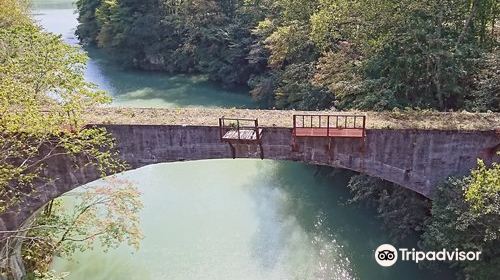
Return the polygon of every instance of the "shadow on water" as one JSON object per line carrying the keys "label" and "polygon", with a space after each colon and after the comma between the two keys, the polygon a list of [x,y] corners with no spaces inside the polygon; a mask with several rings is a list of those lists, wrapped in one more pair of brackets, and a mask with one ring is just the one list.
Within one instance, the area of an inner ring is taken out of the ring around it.
{"label": "shadow on water", "polygon": [[[286,241],[296,238],[297,233],[292,230],[298,228],[304,229],[305,239],[311,241],[314,249],[309,253],[311,258],[316,258],[318,271],[314,271],[315,279],[403,279],[440,279],[455,279],[450,271],[439,273],[425,269],[419,269],[415,264],[407,262],[399,262],[391,268],[380,267],[375,261],[373,254],[376,248],[383,243],[392,243],[376,216],[376,210],[347,204],[347,200],[351,196],[346,186],[349,178],[346,172],[339,172],[333,179],[325,176],[315,176],[316,167],[298,163],[278,162],[271,168],[261,168],[262,172],[252,185],[266,184],[269,189],[255,188],[252,194],[255,200],[257,214],[260,218],[259,230],[255,237],[255,255],[260,257],[263,267],[271,267],[280,261],[279,249],[291,245]],[[403,244],[393,244],[397,247],[417,247],[416,238]],[[281,205],[278,209],[269,208],[268,205]],[[276,228],[277,220],[284,227]],[[287,226],[295,223],[300,226]]]}

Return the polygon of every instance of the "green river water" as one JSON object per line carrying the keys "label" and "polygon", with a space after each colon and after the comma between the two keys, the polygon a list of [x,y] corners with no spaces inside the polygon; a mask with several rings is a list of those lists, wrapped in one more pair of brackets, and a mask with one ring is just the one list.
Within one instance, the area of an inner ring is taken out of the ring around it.
{"label": "green river water", "polygon": [[[145,237],[138,252],[126,246],[105,253],[98,248],[90,252],[77,254],[73,260],[57,259],[54,264],[54,270],[70,272],[69,280],[170,279],[247,280],[372,279],[443,279],[442,275],[437,276],[410,263],[399,263],[390,268],[382,268],[374,261],[373,252],[378,245],[389,242],[387,235],[376,220],[375,211],[344,204],[349,195],[346,178],[341,174],[333,179],[315,175],[315,167],[297,163],[257,160],[211,160],[154,165],[118,175],[135,183],[141,192],[144,208],[141,212],[141,226]],[[86,75],[87,79],[108,90],[114,99],[113,105],[143,107],[183,107],[196,106],[219,107],[255,107],[247,93],[224,90],[198,76],[170,76],[163,74],[124,70],[110,61],[99,50],[89,50],[90,59]],[[77,45],[78,41],[73,34],[77,23],[71,0],[35,0],[33,10],[35,17],[46,30],[62,35],[66,42]]]}

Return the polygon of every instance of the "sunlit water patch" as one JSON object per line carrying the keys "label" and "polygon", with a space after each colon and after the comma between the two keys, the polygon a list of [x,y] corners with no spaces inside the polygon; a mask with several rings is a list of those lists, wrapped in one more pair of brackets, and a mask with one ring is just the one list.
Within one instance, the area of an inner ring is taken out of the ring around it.
{"label": "sunlit water patch", "polygon": [[141,226],[145,237],[138,252],[125,246],[107,253],[98,250],[76,255],[74,260],[57,259],[54,268],[59,271],[71,271],[70,280],[91,279],[241,279],[296,280],[331,279],[397,279],[403,273],[406,279],[421,279],[427,272],[418,270],[416,266],[396,266],[388,270],[377,265],[372,255],[375,247],[388,240],[370,211],[344,205],[345,198],[349,195],[345,187],[346,178],[340,177],[333,182],[314,175],[316,169],[296,163],[250,160],[209,160],[193,162],[173,163],[151,166],[128,172],[119,176],[136,184],[139,188],[145,208],[141,211]]}

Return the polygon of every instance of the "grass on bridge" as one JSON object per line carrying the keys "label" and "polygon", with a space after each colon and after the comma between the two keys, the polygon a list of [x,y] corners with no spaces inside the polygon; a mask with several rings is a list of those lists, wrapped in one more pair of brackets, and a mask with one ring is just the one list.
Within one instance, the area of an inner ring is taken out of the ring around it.
{"label": "grass on bridge", "polygon": [[274,110],[234,109],[183,108],[175,109],[137,108],[104,107],[91,109],[84,117],[88,124],[131,124],[154,125],[191,125],[218,126],[218,120],[221,116],[241,118],[258,118],[260,127],[292,127],[292,115],[297,114],[334,114],[351,113],[367,115],[367,129],[434,129],[457,130],[500,130],[500,113],[441,112],[411,110],[407,111],[375,112],[369,112],[351,111],[347,112],[329,111],[312,111]]}

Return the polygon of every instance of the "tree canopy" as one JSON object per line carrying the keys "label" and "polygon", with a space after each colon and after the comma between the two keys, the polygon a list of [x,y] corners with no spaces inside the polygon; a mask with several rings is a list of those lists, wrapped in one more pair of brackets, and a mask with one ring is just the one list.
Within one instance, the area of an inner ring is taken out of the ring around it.
{"label": "tree canopy", "polygon": [[432,204],[431,214],[425,225],[425,231],[422,237],[423,245],[426,249],[433,250],[444,248],[456,248],[466,251],[481,251],[481,259],[477,262],[456,262],[450,264],[459,268],[463,272],[462,277],[466,279],[494,279],[498,274],[498,268],[500,263],[500,166],[497,162],[489,168],[479,161],[478,167],[472,171],[470,176],[462,178],[453,178],[442,184],[435,195]]}
{"label": "tree canopy", "polygon": [[211,79],[229,86],[248,85],[253,96],[266,107],[309,109],[321,109],[335,107],[339,109],[354,108],[368,110],[382,110],[407,107],[446,110],[500,111],[500,104],[498,75],[499,33],[497,18],[500,8],[497,0],[466,0],[462,1],[440,0],[411,1],[379,0],[357,1],[333,0],[233,0],[229,1],[173,0],[125,1],[78,0],[79,20],[77,35],[84,41],[105,49],[129,65],[145,69],[206,74]]}
{"label": "tree canopy", "polygon": [[[0,0],[0,215],[17,210],[16,205],[28,201],[37,188],[53,182],[58,179],[48,176],[44,171],[48,164],[55,163],[50,160],[61,156],[68,159],[78,168],[93,166],[104,176],[124,170],[125,164],[118,156],[113,138],[105,129],[85,127],[81,115],[90,108],[107,102],[111,99],[103,91],[97,90],[96,86],[86,81],[83,74],[87,58],[82,49],[65,44],[59,36],[45,32],[30,19],[27,7],[15,0]],[[0,278],[8,277],[14,272],[10,265],[17,263],[10,258],[17,258],[19,250],[9,245],[18,246],[24,240],[31,240],[25,245],[24,258],[34,264],[27,269],[44,268],[34,277],[49,279],[56,276],[46,271],[54,254],[71,253],[78,249],[89,248],[88,244],[78,246],[75,242],[89,238],[99,238],[104,245],[112,246],[126,240],[137,246],[136,239],[140,237],[135,216],[140,205],[136,202],[137,194],[131,189],[100,188],[98,192],[85,195],[75,209],[77,218],[64,213],[62,208],[53,207],[56,211],[35,220],[34,224],[25,224],[26,228],[8,232],[0,232],[1,255],[0,260]],[[93,207],[98,205],[106,205],[106,213]],[[16,272],[17,276],[25,272]]]}
{"label": "tree canopy", "polygon": [[8,206],[22,196],[24,191],[29,191],[34,180],[42,180],[40,172],[47,160],[57,155],[64,154],[73,155],[86,154],[92,163],[100,167],[103,174],[112,170],[121,168],[122,164],[116,159],[113,150],[114,143],[103,129],[90,129],[82,127],[81,115],[86,108],[110,100],[103,91],[96,90],[95,86],[84,80],[83,73],[87,57],[81,50],[63,43],[59,36],[43,32],[29,20],[20,18],[4,24],[4,28],[0,29],[0,165],[0,198],[4,201],[0,206],[0,211],[6,210]]}

